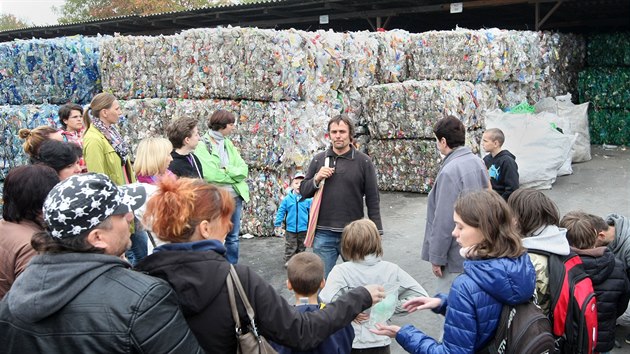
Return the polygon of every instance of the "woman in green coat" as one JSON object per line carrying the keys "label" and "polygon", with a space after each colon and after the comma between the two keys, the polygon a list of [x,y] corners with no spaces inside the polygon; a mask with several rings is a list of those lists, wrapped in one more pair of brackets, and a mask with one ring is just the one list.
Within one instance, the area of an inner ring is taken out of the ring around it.
{"label": "woman in green coat", "polygon": [[209,130],[202,138],[194,153],[201,161],[204,180],[208,182],[227,189],[234,198],[235,204],[235,210],[231,217],[232,227],[225,240],[226,254],[227,261],[234,264],[238,263],[240,221],[243,202],[249,202],[249,188],[246,181],[248,174],[248,167],[231,141],[227,138],[234,129],[235,118],[233,114],[224,110],[218,110],[212,114],[207,123]]}

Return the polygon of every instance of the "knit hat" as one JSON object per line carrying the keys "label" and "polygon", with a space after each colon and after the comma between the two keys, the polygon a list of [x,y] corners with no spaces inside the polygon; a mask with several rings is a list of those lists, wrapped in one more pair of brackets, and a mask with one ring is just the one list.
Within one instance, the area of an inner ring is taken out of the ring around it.
{"label": "knit hat", "polygon": [[142,206],[146,198],[145,188],[139,185],[116,186],[105,174],[88,173],[71,176],[58,184],[50,191],[44,203],[43,209],[44,219],[53,237],[58,238],[74,237],[92,229],[110,216],[125,214]]}

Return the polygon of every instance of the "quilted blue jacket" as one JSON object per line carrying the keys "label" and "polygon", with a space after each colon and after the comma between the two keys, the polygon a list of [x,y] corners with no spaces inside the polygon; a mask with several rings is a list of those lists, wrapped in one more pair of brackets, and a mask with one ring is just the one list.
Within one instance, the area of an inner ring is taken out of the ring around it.
{"label": "quilted blue jacket", "polygon": [[300,194],[291,191],[283,199],[277,212],[274,224],[275,228],[281,226],[282,222],[285,221],[286,230],[290,232],[296,233],[308,230],[308,225],[309,212],[313,198],[304,199]]}
{"label": "quilted blue jacket", "polygon": [[532,264],[528,256],[525,254],[517,258],[498,258],[482,260],[464,260],[464,273],[456,278],[447,297],[442,294],[437,294],[442,300],[442,305],[433,311],[446,315],[445,320],[443,342],[439,342],[410,325],[402,327],[395,338],[401,346],[410,353],[474,353],[488,342],[496,332],[503,303],[516,304],[526,302],[533,296],[535,288],[535,272]]}

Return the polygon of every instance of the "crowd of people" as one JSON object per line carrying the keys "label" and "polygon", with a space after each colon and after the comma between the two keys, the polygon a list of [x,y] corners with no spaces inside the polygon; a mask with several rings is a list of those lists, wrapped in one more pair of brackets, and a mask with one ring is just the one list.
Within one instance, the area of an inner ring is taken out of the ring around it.
{"label": "crowd of people", "polygon": [[[534,301],[545,315],[552,317],[554,303],[550,289],[550,257],[578,255],[596,293],[598,328],[594,352],[607,353],[615,346],[615,325],[630,325],[630,267],[630,221],[616,213],[603,218],[576,210],[561,216],[555,203],[539,190],[519,189],[516,157],[502,147],[506,138],[499,129],[487,129],[481,143],[487,154],[483,159],[465,145],[466,126],[452,115],[440,119],[432,129],[443,161],[428,199],[427,218],[421,257],[431,265],[436,291],[433,297],[407,272],[394,263],[383,260],[383,234],[376,170],[369,156],[356,149],[354,124],[345,114],[331,118],[326,129],[330,147],[314,156],[307,169],[291,176],[290,187],[273,221],[276,236],[284,237],[288,289],[295,293],[295,307],[278,294],[259,272],[239,262],[240,221],[244,203],[249,202],[248,167],[230,138],[237,120],[229,111],[217,110],[206,121],[207,132],[200,135],[198,119],[189,117],[173,120],[165,130],[165,137],[151,137],[140,141],[134,154],[117,126],[123,112],[115,96],[101,92],[85,107],[69,103],[58,110],[61,129],[45,126],[18,131],[30,163],[10,170],[3,184],[3,217],[0,221],[0,342],[7,353],[38,352],[116,353],[121,352],[175,353],[236,353],[240,347],[239,336],[248,332],[267,339],[278,353],[390,353],[391,337],[410,353],[474,353],[484,348],[495,335],[503,307]],[[375,323],[376,313],[388,307],[394,315],[429,309],[444,316],[444,326],[438,338],[431,338],[420,327],[390,325],[385,318]],[[233,283],[244,290],[246,298],[234,303]],[[312,253],[304,246],[308,234],[313,236]]]}

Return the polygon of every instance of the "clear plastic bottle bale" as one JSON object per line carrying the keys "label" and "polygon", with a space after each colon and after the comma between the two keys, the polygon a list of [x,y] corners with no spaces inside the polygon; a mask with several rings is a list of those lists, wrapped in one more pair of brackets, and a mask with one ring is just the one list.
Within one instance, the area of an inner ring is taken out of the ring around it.
{"label": "clear plastic bottle bale", "polygon": [[149,137],[164,136],[166,127],[170,119],[170,112],[174,111],[176,102],[174,99],[154,98],[152,99],[139,99],[135,100],[119,101],[123,114],[118,124],[121,133],[126,142],[130,144],[132,151],[134,151],[138,143],[143,139]]}
{"label": "clear plastic bottle bale", "polygon": [[280,172],[250,168],[247,181],[250,188],[250,202],[244,204],[241,222],[241,233],[244,234],[248,233],[257,236],[272,236],[274,231],[273,224],[276,212],[284,195],[284,177]]}
{"label": "clear plastic bottle bale", "polygon": [[441,161],[440,156],[434,141],[418,139],[394,139],[380,140],[372,139],[367,145],[367,150],[373,161],[377,172],[378,185],[380,190],[410,192],[429,193],[437,175]]}
{"label": "clear plastic bottle bale", "polygon": [[307,76],[304,84],[305,96],[307,99],[315,103],[320,103],[326,101],[331,94],[331,91],[335,91],[340,87],[343,76],[344,65],[344,34],[331,31],[320,30],[315,32],[298,31],[304,37],[305,49],[308,54],[308,65]]}
{"label": "clear plastic bottle bale", "polygon": [[47,39],[16,40],[12,42],[0,43],[0,104],[11,104],[15,105],[49,103],[59,104],[68,102],[87,103],[91,100],[92,96],[101,91],[101,84],[99,72],[99,45],[104,36],[93,37],[73,36]]}
{"label": "clear plastic bottle bale", "polygon": [[25,128],[31,129],[43,125],[57,127],[59,106],[46,104],[40,105],[0,105],[0,138],[4,142],[0,148],[0,181],[4,179],[10,168],[28,163],[28,157],[24,151],[22,145],[24,141],[19,138],[18,133],[20,129]]}
{"label": "clear plastic bottle bale", "polygon": [[478,111],[479,103],[476,97],[475,87],[471,82],[439,80],[428,80],[420,81],[410,80],[403,83],[378,85],[370,87],[364,90],[365,100],[365,114],[371,134],[378,139],[391,138],[403,138],[412,139],[425,138],[430,140],[433,136],[432,127],[440,119],[447,115],[453,115],[461,119],[466,126],[472,128],[479,125]]}
{"label": "clear plastic bottle bale", "polygon": [[411,39],[409,32],[402,30],[396,29],[391,31],[371,33],[378,40],[379,46],[377,73],[377,79],[380,84],[402,82],[408,79],[409,73],[407,58]]}
{"label": "clear plastic bottle bale", "polygon": [[340,88],[345,91],[355,90],[358,88],[367,87],[378,83],[377,75],[378,67],[379,44],[375,37],[370,32],[364,31],[359,32],[350,32],[344,33],[343,54],[345,64],[343,72],[343,77]]}
{"label": "clear plastic bottle bale", "polygon": [[199,119],[199,132],[203,135],[208,129],[207,121],[216,110],[225,110],[233,114],[237,120],[240,116],[240,101],[215,99],[201,99],[197,100],[189,99],[176,99],[174,109],[170,116],[169,122],[176,119],[186,117],[193,117]]}

